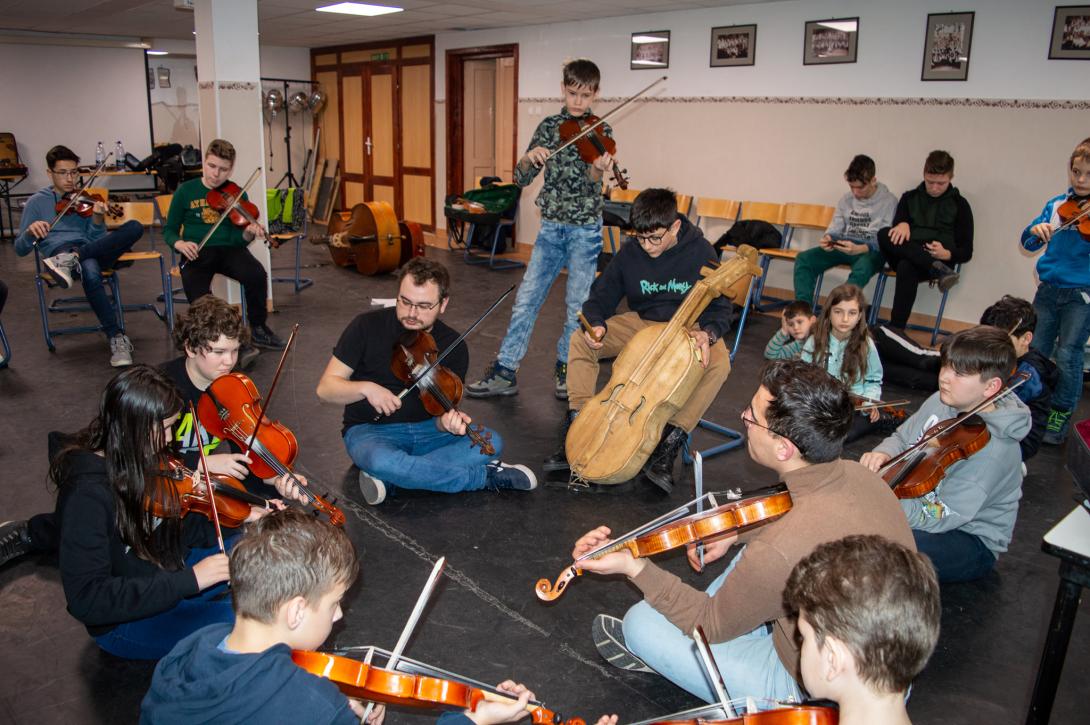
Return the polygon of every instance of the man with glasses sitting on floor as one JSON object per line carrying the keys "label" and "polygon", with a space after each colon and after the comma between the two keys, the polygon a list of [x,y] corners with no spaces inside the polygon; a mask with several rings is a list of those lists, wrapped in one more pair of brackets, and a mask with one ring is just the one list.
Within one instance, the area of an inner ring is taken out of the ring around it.
{"label": "man with glasses sitting on floor", "polygon": [[104,288],[103,272],[113,268],[122,254],[130,250],[143,234],[143,225],[132,219],[111,232],[107,232],[104,217],[107,207],[104,202],[95,202],[90,216],[85,217],[70,211],[51,225],[57,214],[56,205],[77,188],[79,157],[67,147],[58,145],[47,151],[46,160],[52,184],[41,189],[29,199],[22,213],[20,232],[15,242],[16,253],[22,256],[31,253],[37,244],[45,268],[43,272],[66,290],[77,276],[81,279],[85,295],[109,342],[111,351],[110,364],[115,367],[131,365],[133,346],[119,324],[114,306]]}
{"label": "man with glasses sitting on floor", "polygon": [[[637,243],[626,242],[594,284],[581,311],[593,329],[594,336],[578,330],[572,335],[568,360],[568,411],[562,425],[559,451],[543,463],[548,472],[568,472],[564,443],[568,427],[584,404],[595,395],[600,361],[616,357],[637,333],[651,324],[669,321],[699,278],[701,267],[719,262],[715,250],[699,230],[678,212],[675,194],[671,189],[646,189],[634,199],[630,219]],[[705,373],[687,402],[666,425],[659,444],[643,468],[643,475],[667,493],[673,489],[673,469],[678,451],[722,387],[730,371],[730,355],[721,339],[730,328],[731,302],[721,296],[712,301],[698,319],[698,325],[688,332],[700,350]],[[580,483],[568,485],[571,491],[602,491],[610,488]],[[629,312],[614,314],[623,297],[627,302]]]}
{"label": "man with glasses sitting on floor", "polygon": [[[395,306],[358,315],[343,332],[316,388],[321,401],[345,405],[342,434],[349,456],[359,469],[360,492],[367,504],[378,505],[397,488],[449,493],[486,489],[534,490],[538,480],[526,466],[505,464],[497,458],[503,445],[498,435],[489,431],[494,454],[485,454],[465,436],[470,417],[455,408],[434,419],[425,409],[417,389],[399,398],[406,385],[395,376],[390,364],[397,345],[411,346],[418,332],[431,333],[440,354],[457,341],[458,333],[438,319],[449,304],[450,277],[445,267],[436,261],[417,256],[398,271],[399,288]],[[467,345],[460,341],[441,364],[464,381],[469,359]]]}

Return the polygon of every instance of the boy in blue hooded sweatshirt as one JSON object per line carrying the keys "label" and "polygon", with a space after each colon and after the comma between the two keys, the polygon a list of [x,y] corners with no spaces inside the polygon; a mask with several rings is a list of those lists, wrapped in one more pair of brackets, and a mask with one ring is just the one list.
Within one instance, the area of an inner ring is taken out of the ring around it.
{"label": "boy in blue hooded sweatshirt", "polygon": [[1082,201],[1083,205],[1090,196],[1090,137],[1078,144],[1070,158],[1068,168],[1069,187],[1067,191],[1050,199],[1038,217],[1031,221],[1022,234],[1020,245],[1029,252],[1036,252],[1047,244],[1047,249],[1036,265],[1040,282],[1033,301],[1038,319],[1031,347],[1046,357],[1054,355],[1060,371],[1060,380],[1054,391],[1046,430],[1043,439],[1045,444],[1060,445],[1066,437],[1071,416],[1080,401],[1083,385],[1084,346],[1090,333],[1090,245],[1075,226],[1059,230],[1062,225],[1058,210],[1068,200]]}
{"label": "boy in blue hooded sweatshirt", "polygon": [[[1005,551],[1012,537],[1022,490],[1021,441],[1031,429],[1031,411],[1012,393],[994,402],[977,413],[986,423],[990,439],[983,449],[947,467],[945,476],[932,492],[917,498],[900,500],[919,550],[930,557],[942,582],[967,581],[979,578],[991,571],[999,554]],[[889,460],[918,441],[931,426],[971,409],[1002,389],[1018,362],[1008,332],[994,327],[980,326],[956,333],[943,344],[938,390],[884,442],[861,458],[861,463],[876,472]]]}
{"label": "boy in blue hooded sweatshirt", "polygon": [[[140,723],[152,724],[295,722],[359,725],[366,709],[362,703],[345,696],[331,680],[313,675],[293,663],[292,649],[315,650],[326,640],[334,623],[342,618],[341,600],[359,573],[356,551],[344,531],[294,508],[267,515],[248,529],[229,555],[235,624],[211,625],[184,639],[157,665],[149,691],[142,702]],[[474,712],[445,713],[438,719],[446,725],[496,725],[517,720],[527,714],[526,704],[535,696],[523,686],[507,680],[497,688],[512,694],[511,702],[481,702]],[[367,718],[368,725],[382,725],[385,707],[377,705]],[[597,725],[616,725],[615,716],[601,719]]]}

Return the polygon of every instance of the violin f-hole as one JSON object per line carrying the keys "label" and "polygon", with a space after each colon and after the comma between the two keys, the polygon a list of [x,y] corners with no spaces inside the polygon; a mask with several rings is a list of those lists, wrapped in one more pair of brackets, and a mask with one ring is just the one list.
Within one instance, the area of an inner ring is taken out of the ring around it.
{"label": "violin f-hole", "polygon": [[636,406],[631,412],[629,416],[629,424],[632,425],[634,424],[634,420],[639,411],[644,405],[646,401],[645,396],[641,396],[639,403]]}

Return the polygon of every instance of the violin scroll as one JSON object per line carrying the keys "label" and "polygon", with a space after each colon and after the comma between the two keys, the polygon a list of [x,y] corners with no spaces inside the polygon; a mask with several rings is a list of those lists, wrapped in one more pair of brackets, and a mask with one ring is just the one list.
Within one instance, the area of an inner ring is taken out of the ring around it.
{"label": "violin scroll", "polygon": [[539,579],[535,586],[535,592],[539,599],[546,602],[554,601],[562,595],[571,581],[577,577],[582,575],[582,570],[570,565],[557,578],[555,583],[546,578]]}

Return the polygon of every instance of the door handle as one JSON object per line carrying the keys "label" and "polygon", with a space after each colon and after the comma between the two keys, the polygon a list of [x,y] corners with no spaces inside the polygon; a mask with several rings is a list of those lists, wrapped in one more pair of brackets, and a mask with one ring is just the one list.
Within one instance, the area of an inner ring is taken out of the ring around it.
{"label": "door handle", "polygon": [[373,144],[369,136],[367,136],[365,144],[367,151],[367,156],[371,156],[372,152],[372,148]]}

